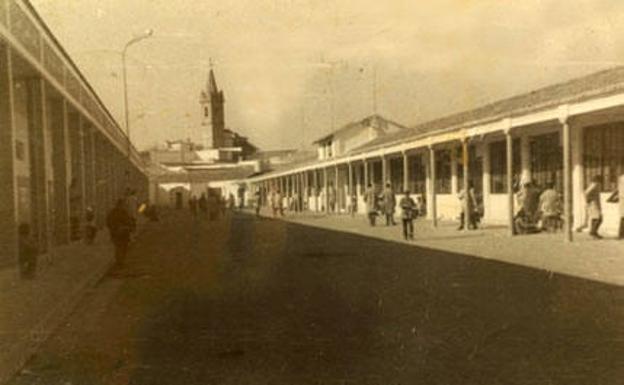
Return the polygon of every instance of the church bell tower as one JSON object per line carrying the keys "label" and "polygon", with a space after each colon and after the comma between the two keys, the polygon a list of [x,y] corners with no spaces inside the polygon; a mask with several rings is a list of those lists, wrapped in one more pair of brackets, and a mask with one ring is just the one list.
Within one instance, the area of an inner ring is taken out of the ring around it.
{"label": "church bell tower", "polygon": [[206,87],[201,93],[200,97],[202,141],[204,148],[219,148],[224,147],[224,131],[225,127],[224,118],[224,98],[223,93],[217,86],[213,69],[211,64]]}

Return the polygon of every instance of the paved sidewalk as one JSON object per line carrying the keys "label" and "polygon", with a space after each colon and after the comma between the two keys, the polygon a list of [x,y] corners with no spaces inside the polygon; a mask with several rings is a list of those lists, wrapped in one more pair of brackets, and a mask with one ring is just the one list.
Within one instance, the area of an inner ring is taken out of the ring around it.
{"label": "paved sidewalk", "polygon": [[[441,222],[437,228],[433,228],[429,220],[419,219],[414,222],[415,240],[408,243],[422,247],[472,255],[479,258],[490,259],[513,264],[536,268],[549,272],[554,272],[617,285],[624,285],[624,241],[606,238],[598,241],[591,239],[586,233],[574,234],[574,242],[566,244],[561,233],[551,234],[545,233],[510,237],[505,227],[488,227],[467,232],[457,230],[458,222]],[[378,225],[370,228],[364,215],[349,216],[344,214],[330,215],[319,213],[296,213],[287,211],[283,219],[297,223],[340,231],[344,231],[382,239],[403,242],[401,225],[398,217],[396,226],[385,226],[385,220],[378,221]],[[268,210],[263,210],[261,216],[271,216]]]}
{"label": "paved sidewalk", "polygon": [[26,362],[29,357],[35,353],[38,347],[63,320],[69,314],[88,288],[96,284],[107,271],[112,262],[112,250],[107,231],[99,231],[96,244],[88,246],[79,242],[56,248],[48,255],[40,257],[36,277],[30,280],[20,279],[17,268],[8,268],[0,271],[0,384],[5,381]]}

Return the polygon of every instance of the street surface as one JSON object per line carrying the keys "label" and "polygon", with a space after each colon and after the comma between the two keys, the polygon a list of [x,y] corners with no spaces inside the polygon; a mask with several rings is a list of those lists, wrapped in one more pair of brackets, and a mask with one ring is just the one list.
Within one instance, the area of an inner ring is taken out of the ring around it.
{"label": "street surface", "polygon": [[108,276],[86,295],[76,310],[10,384],[80,385],[121,384],[153,385],[236,384],[541,384],[622,384],[624,380],[624,288],[551,273],[535,269],[293,223],[238,214],[212,222],[194,219],[186,211],[167,214],[160,225],[150,228],[134,243],[125,268],[117,274]]}

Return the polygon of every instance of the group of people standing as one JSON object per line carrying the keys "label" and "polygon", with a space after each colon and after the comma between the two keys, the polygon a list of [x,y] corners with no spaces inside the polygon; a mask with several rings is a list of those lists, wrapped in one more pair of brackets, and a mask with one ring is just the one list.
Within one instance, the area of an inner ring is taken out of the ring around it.
{"label": "group of people standing", "polygon": [[[367,216],[370,226],[375,226],[377,216],[383,215],[386,222],[386,226],[395,226],[396,224],[394,217],[397,205],[395,192],[392,187],[390,182],[387,182],[382,192],[378,194],[373,185],[369,184],[364,193],[364,201],[366,205],[366,210]],[[404,194],[399,203],[401,210],[401,216],[403,232],[403,236],[405,240],[413,240],[413,220],[421,213],[421,208],[411,196],[409,190],[405,190]]]}
{"label": "group of people standing", "polygon": [[232,193],[227,202],[219,195],[211,191],[207,193],[202,193],[198,199],[194,194],[189,199],[189,208],[194,218],[206,218],[209,220],[215,220],[224,215],[226,210],[226,206],[229,205],[232,209],[234,205],[234,199]]}

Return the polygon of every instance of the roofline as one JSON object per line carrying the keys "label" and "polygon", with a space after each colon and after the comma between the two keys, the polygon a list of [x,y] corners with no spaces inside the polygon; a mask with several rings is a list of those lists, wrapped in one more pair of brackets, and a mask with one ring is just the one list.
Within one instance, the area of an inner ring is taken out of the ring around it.
{"label": "roofline", "polygon": [[[29,8],[33,15],[38,21],[47,34],[50,39],[56,44],[56,48],[60,51],[82,81],[98,102],[100,106],[115,125],[120,134],[128,141],[128,138],[125,131],[121,127],[117,121],[103,102],[98,94],[76,64],[44,20],[29,0],[22,0],[22,3]],[[138,149],[131,143],[132,148],[134,148],[135,152],[139,153]],[[145,164],[143,164],[144,168]]]}

